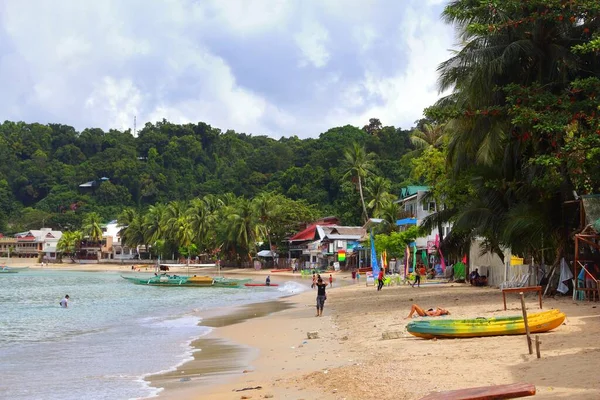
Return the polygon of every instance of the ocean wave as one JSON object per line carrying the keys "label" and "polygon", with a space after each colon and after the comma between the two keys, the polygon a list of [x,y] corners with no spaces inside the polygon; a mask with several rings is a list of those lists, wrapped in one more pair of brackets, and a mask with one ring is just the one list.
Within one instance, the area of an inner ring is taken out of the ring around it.
{"label": "ocean wave", "polygon": [[288,281],[281,285],[279,286],[277,290],[288,295],[297,294],[305,291],[309,288],[307,286],[297,282],[293,281]]}

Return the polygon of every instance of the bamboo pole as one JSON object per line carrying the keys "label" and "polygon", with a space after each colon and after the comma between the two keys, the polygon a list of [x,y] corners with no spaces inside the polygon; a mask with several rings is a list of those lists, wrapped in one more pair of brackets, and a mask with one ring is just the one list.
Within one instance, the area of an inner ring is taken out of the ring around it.
{"label": "bamboo pole", "polygon": [[523,317],[527,340],[529,352],[530,355],[533,354],[532,341],[531,342],[530,332],[528,324],[526,308],[525,306],[524,293],[520,292]]}
{"label": "bamboo pole", "polygon": [[541,341],[540,343],[539,336],[540,335],[536,335],[535,338],[535,342],[536,354],[538,359],[541,358],[540,347]]}

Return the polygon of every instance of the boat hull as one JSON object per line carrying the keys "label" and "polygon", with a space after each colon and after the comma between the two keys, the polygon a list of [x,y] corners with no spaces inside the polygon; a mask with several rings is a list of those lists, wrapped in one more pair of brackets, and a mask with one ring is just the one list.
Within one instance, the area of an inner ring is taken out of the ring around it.
{"label": "boat hull", "polygon": [[[410,322],[407,326],[407,331],[411,334],[415,336],[428,339],[435,338],[455,338],[525,334],[525,326],[522,316],[510,316],[508,317],[485,318],[458,320],[447,319],[435,320],[423,320]],[[564,322],[566,315],[558,310],[549,311],[531,314],[528,317],[528,324],[531,333],[540,333],[549,331],[558,327]]]}
{"label": "boat hull", "polygon": [[124,279],[134,284],[152,286],[177,287],[227,287],[234,288],[239,287],[245,283],[250,281],[250,279],[244,279],[240,280],[236,279],[218,277],[214,278],[208,277],[191,277],[169,276],[165,276],[164,275],[147,278],[120,276]]}

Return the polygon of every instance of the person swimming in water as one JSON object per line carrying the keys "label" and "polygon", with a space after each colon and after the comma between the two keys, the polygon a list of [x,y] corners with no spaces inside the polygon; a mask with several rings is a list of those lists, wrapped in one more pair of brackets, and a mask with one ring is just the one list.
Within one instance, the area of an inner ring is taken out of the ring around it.
{"label": "person swimming in water", "polygon": [[62,308],[68,308],[68,303],[69,297],[68,293],[59,303]]}

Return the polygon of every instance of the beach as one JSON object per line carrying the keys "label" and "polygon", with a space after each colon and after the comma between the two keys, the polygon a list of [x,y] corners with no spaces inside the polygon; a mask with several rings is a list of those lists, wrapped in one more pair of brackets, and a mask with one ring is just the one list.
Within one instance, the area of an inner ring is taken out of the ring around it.
{"label": "beach", "polygon": [[[573,302],[570,296],[544,298],[543,310],[559,309],[567,315],[565,323],[552,332],[541,334],[541,360],[529,355],[525,335],[480,338],[424,340],[406,333],[406,317],[413,302],[425,308],[443,307],[449,310],[452,318],[466,318],[521,315],[520,301],[516,293],[507,297],[508,310],[504,311],[500,289],[453,283],[432,285],[413,288],[407,285],[384,287],[380,293],[363,281],[354,285],[348,273],[334,273],[334,288],[329,290],[323,317],[315,317],[315,291],[310,289],[299,294],[239,306],[215,307],[193,312],[202,327],[210,328],[211,332],[192,341],[193,357],[173,369],[144,377],[150,387],[164,388],[157,393],[160,399],[250,399],[270,398],[293,399],[418,399],[431,392],[490,385],[522,382],[534,384],[537,389],[536,398],[545,399],[571,398],[600,399],[600,384],[594,372],[600,364],[597,334],[600,328],[600,309],[595,302]],[[249,270],[222,270],[226,276],[251,275],[260,282],[269,273],[273,283],[299,280],[299,274]],[[90,265],[58,264],[57,270],[128,272],[132,265]],[[528,313],[539,312],[537,297],[530,293],[526,298]],[[200,275],[216,273],[212,267],[189,270]],[[318,332],[318,339],[307,339],[307,332]],[[170,273],[183,273],[187,268],[175,268]],[[389,333],[396,339],[384,340],[383,335]],[[308,286],[311,279],[303,279],[302,284]]]}
{"label": "beach", "polygon": [[[406,316],[413,302],[426,307],[443,306],[452,312],[452,317],[483,317],[521,314],[520,303],[517,296],[508,298],[508,311],[503,310],[501,293],[498,289],[474,287],[463,284],[432,285],[413,288],[409,286],[386,287],[380,292],[361,283],[329,290],[324,316],[316,319],[314,305],[315,293],[311,291],[277,301],[288,304],[283,310],[254,318],[251,306],[245,310],[250,318],[215,328],[208,337],[253,349],[240,356],[241,363],[224,378],[216,377],[209,383],[201,379],[172,381],[159,397],[166,399],[232,399],[253,398],[312,399],[418,399],[430,392],[489,385],[522,382],[535,384],[537,391],[536,398],[545,399],[571,398],[584,399],[600,399],[600,385],[596,375],[600,350],[597,345],[597,333],[600,327],[600,311],[595,302],[572,302],[570,297],[544,299],[544,310],[558,308],[568,315],[565,323],[552,332],[541,334],[541,360],[529,355],[525,335],[481,338],[426,340],[413,337],[405,331]],[[528,313],[538,311],[537,297],[527,296]],[[399,339],[382,340],[384,332],[399,332]],[[318,331],[320,338],[307,340],[307,332]],[[186,364],[180,367],[180,376],[186,376]],[[337,280],[350,278],[338,274]]]}

